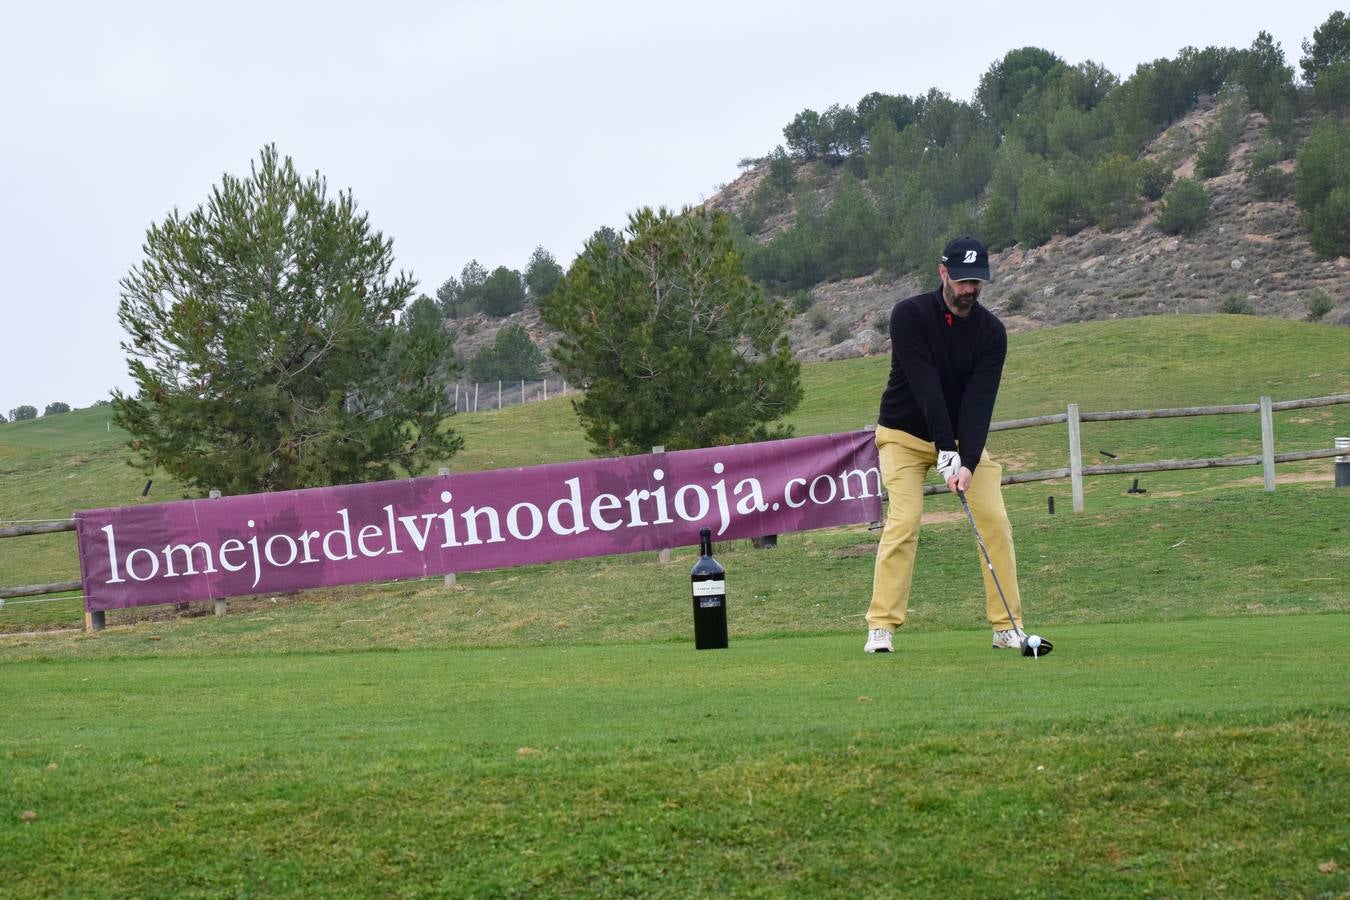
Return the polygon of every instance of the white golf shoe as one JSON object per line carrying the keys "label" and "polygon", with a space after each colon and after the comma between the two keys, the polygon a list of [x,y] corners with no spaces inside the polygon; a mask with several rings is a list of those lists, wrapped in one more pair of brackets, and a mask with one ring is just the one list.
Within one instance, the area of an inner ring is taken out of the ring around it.
{"label": "white golf shoe", "polygon": [[864,653],[888,653],[893,652],[893,639],[892,632],[882,628],[871,628],[869,632],[869,636],[864,648]]}
{"label": "white golf shoe", "polygon": [[992,638],[992,647],[995,649],[1021,649],[1021,645],[1022,635],[1015,629],[1009,629],[1007,630],[994,630]]}

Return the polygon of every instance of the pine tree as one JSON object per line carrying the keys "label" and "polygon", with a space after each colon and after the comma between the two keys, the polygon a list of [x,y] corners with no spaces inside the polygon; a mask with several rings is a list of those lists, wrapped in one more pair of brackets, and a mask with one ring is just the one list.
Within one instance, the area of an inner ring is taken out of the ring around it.
{"label": "pine tree", "polygon": [[568,382],[584,386],[584,398],[573,402],[594,452],[600,455],[647,453],[654,444],[676,450],[787,436],[791,429],[777,422],[801,401],[800,365],[793,359],[784,330],[789,313],[782,305],[765,297],[747,275],[725,215],[700,209],[676,214],[644,208],[631,216],[626,231],[616,243],[597,235],[586,244],[561,285],[540,308],[545,321],[563,334],[553,354]]}
{"label": "pine tree", "polygon": [[416,315],[397,321],[416,284],[406,273],[392,274],[392,242],[373,230],[349,191],[330,198],[323,177],[301,178],[290,160],[268,145],[246,179],[225,175],[206,203],[184,216],[176,210],[146,233],[145,258],[122,279],[119,320],[129,336],[123,343],[136,394],[114,393],[114,421],[132,435],[131,445],[144,467],[163,466],[185,485],[234,493],[277,490],[389,478],[445,462],[463,443],[448,426],[441,377],[449,358],[450,339],[437,315]]}

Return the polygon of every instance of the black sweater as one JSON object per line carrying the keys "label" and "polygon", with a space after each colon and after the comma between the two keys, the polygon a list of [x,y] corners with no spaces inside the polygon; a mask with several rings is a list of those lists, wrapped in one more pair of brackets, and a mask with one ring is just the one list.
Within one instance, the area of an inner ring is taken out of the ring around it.
{"label": "black sweater", "polygon": [[888,383],[881,399],[879,425],[904,431],[935,444],[939,450],[959,450],[963,465],[974,472],[985,446],[1007,350],[1006,330],[998,318],[977,302],[965,319],[949,313],[939,290],[905,299],[893,307],[890,320],[892,363]]}

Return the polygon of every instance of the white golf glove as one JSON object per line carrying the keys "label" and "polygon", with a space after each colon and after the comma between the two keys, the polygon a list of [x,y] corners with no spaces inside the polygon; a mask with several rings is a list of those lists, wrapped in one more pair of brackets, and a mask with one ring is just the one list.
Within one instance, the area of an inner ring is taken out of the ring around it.
{"label": "white golf glove", "polygon": [[962,461],[957,451],[938,451],[937,467],[944,480],[948,480],[957,475],[962,467]]}

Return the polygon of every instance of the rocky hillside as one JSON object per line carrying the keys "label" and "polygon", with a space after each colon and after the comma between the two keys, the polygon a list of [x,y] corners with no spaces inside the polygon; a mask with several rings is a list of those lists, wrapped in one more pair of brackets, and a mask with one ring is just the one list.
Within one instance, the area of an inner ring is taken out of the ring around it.
{"label": "rocky hillside", "polygon": [[[1172,236],[1157,230],[1157,202],[1132,226],[1105,233],[1095,225],[1072,236],[1059,236],[1033,250],[1016,246],[992,256],[994,281],[982,298],[1015,331],[1071,322],[1145,315],[1217,313],[1227,297],[1244,298],[1256,314],[1306,320],[1310,292],[1323,289],[1337,305],[1320,320],[1330,325],[1350,326],[1350,259],[1321,257],[1312,251],[1293,200],[1259,201],[1244,173],[1265,121],[1259,113],[1249,114],[1224,174],[1205,181],[1211,204],[1211,220],[1196,235]],[[912,275],[894,280],[872,276],[817,285],[814,306],[792,322],[793,343],[800,359],[832,359],[890,351],[883,322],[893,303],[926,288]],[[1173,160],[1175,177],[1191,177],[1202,137],[1218,115],[1213,102],[1204,102],[1147,148],[1149,158]],[[709,200],[708,205],[734,213],[744,205],[765,172],[753,168]],[[757,239],[766,240],[791,222],[789,212],[770,220]],[[1292,172],[1292,160],[1278,165]]]}
{"label": "rocky hillside", "polygon": [[[1309,294],[1321,288],[1336,304],[1320,321],[1331,326],[1350,326],[1350,259],[1321,257],[1312,251],[1293,200],[1258,200],[1244,173],[1265,121],[1259,113],[1248,114],[1225,173],[1205,181],[1211,204],[1211,220],[1196,235],[1170,236],[1156,229],[1157,203],[1131,226],[1106,233],[1094,225],[1072,236],[1058,236],[1037,249],[1014,247],[993,255],[994,284],[985,290],[984,303],[999,313],[1012,332],[1078,321],[1147,315],[1217,313],[1227,298],[1242,298],[1255,314],[1306,320]],[[893,303],[924,289],[918,278],[871,276],[816,285],[813,305],[793,319],[789,332],[799,360],[841,359],[890,351],[885,320]],[[1203,102],[1149,146],[1146,156],[1172,162],[1175,177],[1192,177],[1201,138],[1218,116],[1214,102]],[[458,352],[465,360],[492,341],[497,329],[508,323],[522,324],[545,353],[555,339],[531,308],[500,321],[480,316],[458,322]],[[708,200],[704,205],[734,214],[744,207],[767,169],[751,168]],[[790,208],[770,218],[756,239],[765,240],[792,223]],[[833,179],[826,179],[821,193],[830,194]],[[1278,165],[1292,172],[1292,160]]]}

